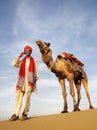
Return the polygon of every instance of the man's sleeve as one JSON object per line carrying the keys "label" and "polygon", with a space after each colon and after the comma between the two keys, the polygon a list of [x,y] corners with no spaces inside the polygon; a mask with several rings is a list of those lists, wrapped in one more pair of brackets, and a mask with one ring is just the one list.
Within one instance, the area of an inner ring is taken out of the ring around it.
{"label": "man's sleeve", "polygon": [[17,58],[12,61],[12,66],[16,67],[20,67],[21,61],[22,60],[20,60]]}

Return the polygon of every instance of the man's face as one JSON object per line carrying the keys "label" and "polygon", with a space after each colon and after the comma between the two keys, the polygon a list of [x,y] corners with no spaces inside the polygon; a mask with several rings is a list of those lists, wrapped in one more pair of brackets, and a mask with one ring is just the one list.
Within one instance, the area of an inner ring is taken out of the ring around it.
{"label": "man's face", "polygon": [[25,51],[26,56],[29,57],[31,54],[31,50],[27,49]]}

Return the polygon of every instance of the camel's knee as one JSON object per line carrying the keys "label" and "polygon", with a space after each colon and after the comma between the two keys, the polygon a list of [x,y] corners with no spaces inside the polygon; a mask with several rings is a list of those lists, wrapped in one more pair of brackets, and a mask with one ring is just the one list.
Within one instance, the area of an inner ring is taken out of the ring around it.
{"label": "camel's knee", "polygon": [[74,91],[70,91],[71,96],[74,97],[75,96],[75,92]]}
{"label": "camel's knee", "polygon": [[66,98],[67,96],[68,95],[64,92],[62,92],[63,97]]}

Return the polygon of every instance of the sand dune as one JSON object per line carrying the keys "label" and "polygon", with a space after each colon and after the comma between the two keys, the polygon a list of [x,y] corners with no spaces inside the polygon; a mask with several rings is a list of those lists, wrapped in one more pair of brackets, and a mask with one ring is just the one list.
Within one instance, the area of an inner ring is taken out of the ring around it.
{"label": "sand dune", "polygon": [[0,124],[0,130],[97,130],[97,109],[93,109],[91,110],[87,110],[79,112],[74,112],[62,114],[57,114],[45,116],[36,117],[32,117],[25,121],[18,120],[13,122],[5,121],[1,121]]}

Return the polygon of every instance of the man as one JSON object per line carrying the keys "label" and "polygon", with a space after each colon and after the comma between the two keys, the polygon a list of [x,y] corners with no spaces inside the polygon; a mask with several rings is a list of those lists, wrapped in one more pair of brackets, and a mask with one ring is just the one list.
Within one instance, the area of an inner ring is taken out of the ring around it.
{"label": "man", "polygon": [[[22,114],[21,120],[25,120],[27,119],[27,115],[29,111],[30,103],[31,96],[32,92],[36,92],[37,90],[36,86],[36,82],[38,78],[38,69],[36,59],[31,56],[32,50],[32,48],[28,45],[24,47],[24,52],[23,52],[19,55],[17,59],[13,60],[12,65],[16,67],[19,67],[18,80],[17,78],[16,87],[16,94],[15,107],[14,114],[11,116],[10,121],[14,121],[19,119],[19,116],[21,108],[23,96],[25,96],[25,101],[24,108]],[[24,56],[25,54],[25,57],[20,60],[20,58]]]}

